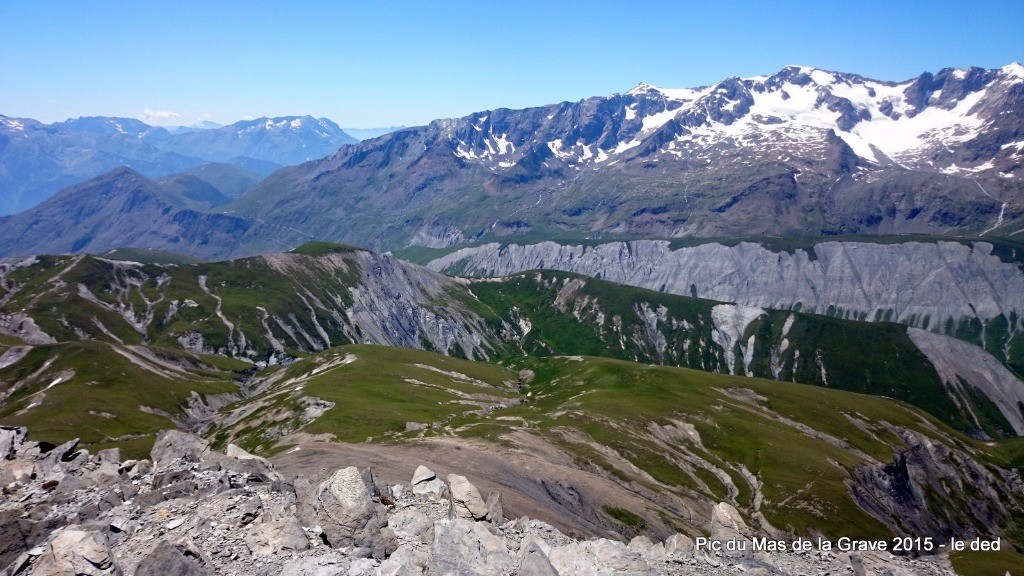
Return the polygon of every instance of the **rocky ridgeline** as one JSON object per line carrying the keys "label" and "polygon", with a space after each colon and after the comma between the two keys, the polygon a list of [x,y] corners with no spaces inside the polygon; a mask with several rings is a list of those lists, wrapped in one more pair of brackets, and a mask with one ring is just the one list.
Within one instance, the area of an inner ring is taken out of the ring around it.
{"label": "rocky ridgeline", "polygon": [[[549,242],[526,245],[493,243],[461,249],[427,263],[430,269],[480,276],[503,276],[535,269],[562,270],[669,293],[774,309],[798,308],[805,312],[868,320],[890,320],[936,331],[947,331],[944,324],[974,318],[984,322],[1000,316],[1019,318],[1024,314],[1024,272],[1014,263],[1002,262],[988,242],[975,242],[970,246],[957,242],[906,242],[899,244],[840,241],[819,242],[810,250],[779,251],[746,241],[730,247],[715,242],[673,250],[669,241],[641,240],[630,242],[611,242],[594,246],[565,245]],[[1020,321],[1008,328],[1013,332],[1020,328]]]}
{"label": "rocky ridgeline", "polygon": [[[445,482],[424,466],[418,467],[409,485],[381,485],[369,471],[351,467],[324,474],[325,478],[284,478],[270,463],[230,445],[226,454],[213,451],[203,439],[179,431],[166,432],[157,439],[149,460],[120,460],[117,448],[91,455],[74,441],[55,447],[27,441],[25,428],[0,428],[0,477],[4,495],[0,506],[0,575],[170,575],[231,574],[304,576],[323,575],[516,574],[521,575],[646,574],[953,574],[945,557],[911,559],[876,553],[850,554],[819,551],[778,553],[709,553],[696,549],[691,537],[677,533],[661,543],[640,535],[627,543],[607,539],[573,540],[539,519],[505,520],[498,493],[484,499],[469,479],[452,473]],[[756,536],[733,507],[723,503],[714,507],[709,531],[711,540],[749,539]]]}

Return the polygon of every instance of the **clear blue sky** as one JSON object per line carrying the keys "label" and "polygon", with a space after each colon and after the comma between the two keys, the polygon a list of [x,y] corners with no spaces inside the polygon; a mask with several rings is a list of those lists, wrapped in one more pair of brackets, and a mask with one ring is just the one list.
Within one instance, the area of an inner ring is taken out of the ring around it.
{"label": "clear blue sky", "polygon": [[727,77],[769,74],[790,63],[857,73],[882,80],[904,80],[925,71],[973,65],[992,68],[1024,59],[1024,0],[977,2],[851,2],[829,1],[773,2],[532,2],[390,2],[155,2],[137,0],[129,2],[67,1],[7,1],[0,3],[0,114],[50,121],[93,115],[136,117],[154,124],[189,124],[206,118],[225,124],[247,117],[308,114],[329,117],[344,126],[365,127],[412,125],[497,107],[517,108],[626,91],[640,81],[667,87],[705,86]]}

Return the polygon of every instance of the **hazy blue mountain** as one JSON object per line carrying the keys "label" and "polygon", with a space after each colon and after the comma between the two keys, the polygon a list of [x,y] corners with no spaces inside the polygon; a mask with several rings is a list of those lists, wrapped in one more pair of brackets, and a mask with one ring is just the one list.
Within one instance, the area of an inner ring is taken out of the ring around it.
{"label": "hazy blue mountain", "polygon": [[359,142],[325,117],[318,119],[308,116],[290,116],[278,118],[262,118],[240,122],[227,126],[192,131],[175,135],[160,146],[165,150],[198,156],[212,161],[227,162],[239,157],[274,163],[281,166],[293,165],[320,158],[337,150],[339,146]]}
{"label": "hazy blue mountain", "polygon": [[370,128],[354,128],[348,127],[342,128],[346,133],[360,141],[371,139],[400,130],[405,129],[405,126],[390,126],[392,127]]}
{"label": "hazy blue mountain", "polygon": [[165,190],[172,194],[180,205],[197,210],[208,210],[227,203],[239,197],[262,179],[262,175],[229,163],[213,163],[202,165],[184,172],[163,177],[155,181]]}
{"label": "hazy blue mountain", "polygon": [[343,144],[357,142],[328,120],[303,117],[252,120],[225,127],[206,125],[185,131],[154,127],[136,119],[97,117],[86,117],[46,125],[34,120],[0,117],[0,214],[11,214],[35,205],[61,188],[94,177],[117,167],[129,167],[151,178],[176,173],[211,161],[232,163],[263,176],[283,166],[321,157],[335,150]]}
{"label": "hazy blue mountain", "polygon": [[124,246],[184,252],[203,246],[215,253],[228,254],[233,243],[249,226],[246,221],[228,216],[209,214],[190,209],[194,204],[206,208],[211,204],[223,202],[225,194],[194,176],[186,176],[186,183],[175,186],[173,180],[167,188],[128,168],[119,168],[83,183],[65,188],[35,207],[11,216],[0,217],[0,253],[12,254],[65,253],[84,251],[98,253]]}

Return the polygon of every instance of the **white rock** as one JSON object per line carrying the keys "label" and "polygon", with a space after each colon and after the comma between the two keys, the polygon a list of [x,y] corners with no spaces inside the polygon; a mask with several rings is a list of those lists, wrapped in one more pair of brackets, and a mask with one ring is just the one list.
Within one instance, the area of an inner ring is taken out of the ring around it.
{"label": "white rock", "polygon": [[453,502],[453,510],[457,517],[480,520],[487,516],[487,506],[476,487],[464,476],[453,474],[449,474],[448,480]]}

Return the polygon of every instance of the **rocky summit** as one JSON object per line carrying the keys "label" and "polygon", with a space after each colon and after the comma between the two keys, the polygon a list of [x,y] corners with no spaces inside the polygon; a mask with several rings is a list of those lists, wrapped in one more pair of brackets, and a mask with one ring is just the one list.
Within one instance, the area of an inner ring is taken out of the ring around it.
{"label": "rocky summit", "polygon": [[[696,538],[678,533],[658,542],[641,535],[628,540],[570,538],[540,518],[505,519],[497,493],[484,502],[469,477],[452,474],[446,483],[423,465],[404,483],[375,477],[369,468],[346,467],[310,477],[291,475],[231,444],[226,454],[212,450],[202,438],[174,430],[159,436],[148,460],[122,460],[116,448],[95,453],[77,449],[76,440],[57,447],[27,441],[25,428],[0,427],[0,475],[4,496],[0,504],[0,567],[5,575],[288,575],[477,575],[514,574],[522,576],[708,574],[870,574],[945,575],[954,573],[944,556],[901,557],[885,552],[830,551],[814,549],[786,552],[752,551],[752,539],[765,536],[748,526],[735,508],[724,502],[712,507],[705,536]],[[714,550],[730,542],[746,542],[746,551]]]}

